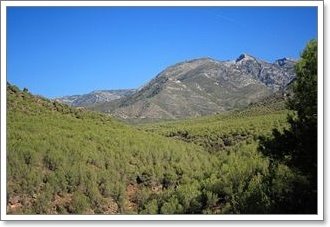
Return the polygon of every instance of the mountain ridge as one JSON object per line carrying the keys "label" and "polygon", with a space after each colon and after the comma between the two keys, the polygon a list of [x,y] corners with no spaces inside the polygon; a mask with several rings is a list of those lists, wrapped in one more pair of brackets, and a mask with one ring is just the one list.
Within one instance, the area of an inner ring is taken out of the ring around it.
{"label": "mountain ridge", "polygon": [[86,107],[111,101],[121,98],[135,92],[136,89],[114,89],[110,90],[95,90],[90,92],[86,94],[78,95],[71,95],[55,98],[53,100],[75,107]]}
{"label": "mountain ridge", "polygon": [[284,64],[268,63],[246,54],[241,54],[236,60],[222,61],[215,60],[211,58],[202,58],[181,62],[168,67],[160,73],[147,84],[132,95],[122,99],[118,100],[120,102],[95,106],[94,109],[113,114],[122,118],[161,118],[168,119],[183,118],[187,116],[196,116],[205,115],[228,111],[238,108],[245,107],[249,104],[280,90],[284,90],[286,86],[294,77],[294,63],[286,59],[282,60]]}
{"label": "mountain ridge", "polygon": [[295,78],[294,66],[296,61],[289,58],[281,58],[276,60],[272,63],[262,60],[246,53],[242,53],[237,59],[221,61],[208,57],[197,58],[180,62],[173,65],[169,66],[159,73],[145,85],[135,90],[129,94],[113,100],[93,104],[88,107],[94,110],[104,112],[125,119],[142,119],[146,118],[159,119],[178,119],[190,116],[199,116],[206,115],[238,109],[248,106],[249,104],[279,91],[285,90],[287,85]]}

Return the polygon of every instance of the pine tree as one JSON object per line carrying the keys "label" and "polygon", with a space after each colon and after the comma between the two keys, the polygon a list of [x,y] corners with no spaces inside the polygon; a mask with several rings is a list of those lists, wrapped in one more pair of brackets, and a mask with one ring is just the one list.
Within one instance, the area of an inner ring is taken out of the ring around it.
{"label": "pine tree", "polygon": [[296,79],[293,84],[293,95],[287,102],[287,107],[295,112],[287,117],[290,127],[282,132],[276,129],[273,130],[272,138],[264,137],[260,138],[260,151],[270,159],[270,171],[274,177],[278,163],[284,163],[299,174],[305,176],[309,184],[299,184],[293,185],[292,193],[287,197],[287,203],[280,207],[288,212],[303,213],[316,213],[317,201],[317,40],[311,40],[307,45],[303,52],[299,61],[296,65]]}
{"label": "pine tree", "polygon": [[316,181],[317,169],[317,40],[312,40],[307,45],[301,56],[301,60],[297,63],[296,68],[297,79],[294,84],[293,89],[294,95],[288,102],[288,107],[292,110],[296,111],[296,116],[289,116],[289,122],[291,126],[291,131],[294,136],[296,141],[294,150],[292,151],[290,164],[294,166],[304,173],[308,175]]}

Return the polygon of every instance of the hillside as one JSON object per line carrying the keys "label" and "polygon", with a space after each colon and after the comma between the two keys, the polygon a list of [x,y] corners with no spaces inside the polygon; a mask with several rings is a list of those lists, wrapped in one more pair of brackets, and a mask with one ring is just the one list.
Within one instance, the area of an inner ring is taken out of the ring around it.
{"label": "hillside", "polygon": [[66,96],[53,99],[58,102],[66,104],[70,106],[77,107],[87,107],[108,102],[128,96],[134,93],[136,89],[120,89],[116,90],[103,90],[93,91],[87,94],[81,95],[76,95]]}
{"label": "hillside", "polygon": [[[82,109],[77,109],[20,91],[17,87],[7,84],[7,213],[13,214],[169,214],[203,213],[207,214],[240,213],[272,213],[272,208],[278,201],[269,201],[267,194],[268,159],[262,156],[257,150],[258,135],[269,135],[273,127],[282,128],[286,126],[286,111],[277,104],[254,106],[246,112],[237,112],[230,115],[218,115],[175,122],[130,126],[121,123],[106,115]],[[290,188],[295,176],[287,167],[280,165],[272,188],[281,199]]]}
{"label": "hillside", "polygon": [[169,67],[159,74],[147,84],[136,92],[129,96],[117,100],[113,102],[108,102],[93,106],[92,109],[103,112],[110,113],[124,119],[176,119],[185,118],[191,116],[200,116],[229,111],[246,107],[251,103],[268,96],[275,92],[284,90],[286,87],[295,77],[294,68],[295,61],[286,58],[280,59],[271,64],[246,54],[242,54],[236,60],[228,61],[219,61],[209,58],[204,58],[183,62]]}
{"label": "hillside", "polygon": [[138,124],[136,127],[143,130],[190,143],[196,144],[201,146],[209,152],[217,152],[221,150],[231,149],[231,147],[244,141],[257,141],[259,136],[265,134],[271,128],[283,128],[286,124],[286,116],[289,112],[285,108],[285,98],[279,94],[275,94],[250,105],[245,109],[240,111],[234,111],[227,113],[201,117],[194,117],[186,119],[155,123]]}
{"label": "hillside", "polygon": [[65,105],[40,98],[19,90],[13,86],[7,86],[8,110],[7,126],[8,134],[7,166],[8,176],[8,213],[126,213],[137,212],[137,191],[147,195],[155,193],[162,188],[162,183],[167,173],[173,175],[173,181],[181,179],[189,182],[202,179],[212,168],[215,163],[199,147],[175,141],[128,127],[104,115],[84,110],[72,109]]}

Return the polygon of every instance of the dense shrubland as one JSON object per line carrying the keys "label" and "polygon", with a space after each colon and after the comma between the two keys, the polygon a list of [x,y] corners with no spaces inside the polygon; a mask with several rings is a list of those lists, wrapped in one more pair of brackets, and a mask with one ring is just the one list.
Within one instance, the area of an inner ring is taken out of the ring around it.
{"label": "dense shrubland", "polygon": [[[282,128],[286,126],[284,110],[276,110],[266,106],[259,107],[253,106],[248,110],[227,115],[220,115],[178,122],[131,127],[119,122],[108,116],[83,109],[76,109],[23,92],[13,85],[7,85],[7,130],[8,134],[7,145],[7,177],[8,213],[45,213],[56,214],[77,213],[94,214],[133,213],[149,214],[164,213],[269,213],[274,202],[269,199],[267,193],[267,185],[263,184],[269,175],[268,165],[269,161],[257,151],[258,136],[262,134],[270,134],[273,127]],[[285,165],[279,165],[276,179],[279,195],[288,189],[288,184],[295,175]]]}
{"label": "dense shrubland", "polygon": [[242,112],[232,113],[222,115],[218,115],[174,122],[148,124],[136,126],[139,128],[168,137],[199,145],[210,152],[219,152],[231,148],[235,145],[245,141],[249,143],[256,142],[259,136],[269,134],[270,134],[273,127],[283,130],[286,125],[286,110],[273,111],[267,114],[263,113],[263,107],[259,107],[259,111],[258,114],[256,108]]}
{"label": "dense shrubland", "polygon": [[[33,96],[26,92],[22,92],[13,86],[7,86],[8,105],[7,114],[7,130],[8,134],[7,145],[7,160],[9,212],[22,213],[79,213],[83,212],[92,213],[105,213],[110,205],[116,208],[112,212],[136,212],[128,206],[127,188],[131,183],[137,191],[144,187],[149,195],[152,191],[152,187],[162,188],[162,183],[168,174],[173,176],[173,181],[199,181],[212,171],[216,163],[198,146],[190,145],[134,129],[116,121],[107,116],[85,110],[73,109],[61,104]],[[142,178],[142,182],[137,183],[137,178]]]}

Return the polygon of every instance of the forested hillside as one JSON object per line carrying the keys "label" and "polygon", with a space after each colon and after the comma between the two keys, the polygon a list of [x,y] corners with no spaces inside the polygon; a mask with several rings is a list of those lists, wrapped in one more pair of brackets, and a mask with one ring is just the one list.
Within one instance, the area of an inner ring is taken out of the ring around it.
{"label": "forested hillside", "polygon": [[259,135],[270,135],[273,126],[281,130],[286,126],[286,111],[280,101],[268,102],[270,105],[253,105],[245,111],[169,123],[149,125],[128,126],[108,116],[83,109],[76,109],[32,95],[26,90],[21,92],[17,87],[7,84],[7,175],[7,212],[11,214],[98,214],[139,213],[143,214],[226,213],[274,213],[273,207],[282,200],[274,201],[270,196],[269,190],[283,200],[283,196],[291,187],[297,175],[284,165],[279,165],[276,170],[276,176],[271,185],[267,185],[269,173],[268,167],[269,161],[257,151]]}

